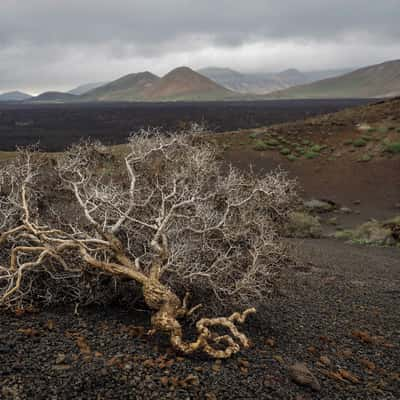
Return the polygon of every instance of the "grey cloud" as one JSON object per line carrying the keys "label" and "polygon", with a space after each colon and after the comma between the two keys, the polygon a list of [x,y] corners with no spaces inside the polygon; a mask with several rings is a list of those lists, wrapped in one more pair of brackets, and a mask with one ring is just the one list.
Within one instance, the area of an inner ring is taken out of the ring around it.
{"label": "grey cloud", "polygon": [[[303,49],[306,54],[315,54],[325,48],[331,50],[331,59],[339,66],[357,65],[361,62],[378,62],[384,57],[396,58],[399,50],[400,24],[400,5],[398,0],[383,0],[376,2],[361,0],[283,0],[279,1],[261,0],[114,0],[110,1],[92,0],[0,0],[0,91],[18,86],[38,90],[53,86],[59,88],[93,79],[111,79],[119,74],[142,69],[151,69],[161,73],[179,60],[195,67],[210,64],[237,64],[242,69],[309,67],[306,61],[301,56]],[[280,54],[281,62],[269,59],[271,55],[280,56],[272,50],[278,46],[292,51],[292,55]],[[253,44],[262,43],[265,55],[257,57]],[[357,43],[361,54],[349,55],[349,48],[353,53]],[[246,60],[246,49],[254,64],[249,66]],[[244,56],[238,64],[238,55]],[[294,64],[285,65],[286,61]]]}

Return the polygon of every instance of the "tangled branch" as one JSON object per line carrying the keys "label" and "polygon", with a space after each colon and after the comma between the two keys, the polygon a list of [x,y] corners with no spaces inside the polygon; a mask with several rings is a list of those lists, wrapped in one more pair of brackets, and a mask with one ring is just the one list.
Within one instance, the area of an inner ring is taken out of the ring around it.
{"label": "tangled branch", "polygon": [[[0,300],[3,305],[13,305],[28,297],[35,290],[34,279],[24,283],[29,276],[43,269],[55,279],[61,276],[66,279],[87,269],[118,278],[127,278],[142,286],[144,301],[154,312],[151,322],[154,331],[167,333],[174,348],[186,354],[201,350],[213,357],[225,358],[248,346],[248,338],[236,328],[256,309],[249,307],[264,299],[271,291],[274,278],[284,262],[284,252],[277,235],[277,226],[286,216],[295,196],[293,183],[280,171],[259,178],[241,173],[231,167],[226,173],[216,158],[215,151],[197,135],[163,135],[153,132],[141,132],[130,139],[127,152],[121,165],[111,158],[106,149],[97,144],[81,143],[63,154],[52,169],[59,193],[68,191],[75,201],[73,208],[58,198],[51,204],[49,193],[43,190],[43,180],[50,166],[43,166],[36,153],[23,150],[14,164],[3,168],[0,203],[0,261]],[[183,291],[207,294],[213,303],[227,307],[248,306],[243,313],[234,312],[229,318],[201,318],[196,325],[198,336],[193,343],[184,342],[180,319],[193,314],[199,307],[188,308],[186,295],[182,302],[177,294]],[[220,327],[228,331],[218,336],[210,330]],[[124,176],[119,172],[122,165],[125,170]],[[40,207],[44,197],[47,207]]]}

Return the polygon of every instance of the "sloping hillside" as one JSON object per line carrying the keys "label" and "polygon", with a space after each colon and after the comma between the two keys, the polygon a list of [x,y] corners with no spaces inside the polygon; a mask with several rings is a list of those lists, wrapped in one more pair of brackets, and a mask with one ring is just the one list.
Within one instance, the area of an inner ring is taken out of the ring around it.
{"label": "sloping hillside", "polygon": [[275,98],[368,98],[393,97],[400,94],[400,60],[395,60],[363,68],[344,75],[339,77],[322,80],[317,82],[271,93],[268,97]]}
{"label": "sloping hillside", "polygon": [[62,92],[52,91],[48,91],[30,99],[29,100],[29,101],[38,102],[67,102],[76,101],[80,98],[79,97],[72,94]]}
{"label": "sloping hillside", "polygon": [[11,91],[13,92],[9,92],[1,94],[0,95],[0,101],[21,101],[26,100],[31,98],[32,96],[26,93],[25,93],[18,91]]}
{"label": "sloping hillside", "polygon": [[219,85],[208,78],[198,73],[187,67],[179,67],[170,72],[150,87],[144,91],[144,96],[146,100],[186,100],[190,101],[203,100],[221,100],[234,97],[235,93]]}
{"label": "sloping hillside", "polygon": [[68,93],[75,95],[82,95],[101,86],[105,85],[109,82],[94,82],[92,83],[88,83],[80,85],[70,90]]}
{"label": "sloping hillside", "polygon": [[145,72],[129,74],[107,84],[90,91],[81,96],[83,100],[90,101],[127,101],[144,100],[144,92],[156,83],[161,78],[147,71]]}

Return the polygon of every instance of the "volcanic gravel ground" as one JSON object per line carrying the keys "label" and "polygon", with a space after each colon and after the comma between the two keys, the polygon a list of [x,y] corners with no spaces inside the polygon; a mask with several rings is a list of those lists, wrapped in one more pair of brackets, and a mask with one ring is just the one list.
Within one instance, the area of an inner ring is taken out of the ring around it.
{"label": "volcanic gravel ground", "polygon": [[[74,307],[54,308],[37,313],[18,315],[3,313],[0,317],[0,399],[283,399],[287,400],[330,399],[400,399],[400,285],[400,251],[394,249],[361,247],[330,240],[291,241],[302,260],[282,287],[281,294],[247,321],[243,328],[253,341],[251,348],[230,359],[219,362],[202,356],[182,357],[171,351],[166,340],[144,334],[149,325],[149,313],[127,307],[94,307],[79,309],[79,316],[74,315]],[[321,388],[318,392],[293,382],[288,367],[297,361],[305,363],[321,384]]]}

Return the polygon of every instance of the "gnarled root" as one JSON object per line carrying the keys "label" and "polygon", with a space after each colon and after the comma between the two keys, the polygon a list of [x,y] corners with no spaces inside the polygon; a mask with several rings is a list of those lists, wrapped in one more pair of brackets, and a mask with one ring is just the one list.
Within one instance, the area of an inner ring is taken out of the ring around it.
{"label": "gnarled root", "polygon": [[[235,312],[230,317],[208,318],[202,318],[196,323],[196,327],[198,334],[196,341],[189,343],[184,341],[182,327],[177,318],[185,316],[189,313],[184,306],[182,308],[179,298],[171,291],[157,281],[153,281],[144,285],[143,290],[145,300],[149,307],[158,311],[151,317],[152,328],[152,332],[163,332],[169,334],[171,345],[177,350],[185,354],[191,354],[197,351],[203,351],[211,357],[220,359],[227,358],[240,351],[240,348],[249,348],[249,341],[247,337],[237,329],[236,323],[244,323],[248,315],[252,314],[256,312],[255,308],[246,309],[243,313]],[[230,334],[223,335],[219,336],[211,332],[210,327],[223,327],[228,329]],[[226,345],[224,349],[217,348],[222,344]]]}

